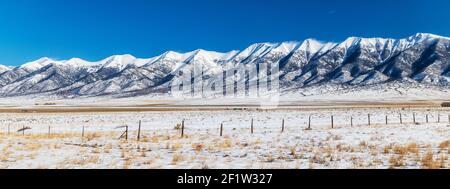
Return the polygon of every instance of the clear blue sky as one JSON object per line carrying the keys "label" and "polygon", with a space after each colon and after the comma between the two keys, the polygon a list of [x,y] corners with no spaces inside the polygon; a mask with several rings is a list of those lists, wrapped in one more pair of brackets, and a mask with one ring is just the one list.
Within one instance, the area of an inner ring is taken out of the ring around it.
{"label": "clear blue sky", "polygon": [[300,41],[310,37],[326,41],[340,41],[349,36],[378,37],[405,37],[418,32],[424,32],[450,36],[450,1],[442,0],[313,0],[308,1],[294,0],[124,0],[0,0],[0,64],[9,65],[16,65],[45,56],[60,59],[78,57],[93,61],[115,54],[129,54],[145,58],[154,56],[169,50],[185,52],[200,48],[219,51],[240,50],[255,42],[278,42],[292,40]]}

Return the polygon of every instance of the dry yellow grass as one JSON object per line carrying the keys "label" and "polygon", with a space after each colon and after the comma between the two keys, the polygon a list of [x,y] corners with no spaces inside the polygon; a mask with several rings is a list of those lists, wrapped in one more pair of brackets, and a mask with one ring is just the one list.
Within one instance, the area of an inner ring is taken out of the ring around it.
{"label": "dry yellow grass", "polygon": [[291,157],[292,155],[295,159],[296,157],[296,155],[297,151],[295,145],[294,147],[290,147],[289,149]]}
{"label": "dry yellow grass", "polygon": [[181,154],[174,154],[172,158],[172,164],[175,165],[179,162],[184,160],[186,158]]}
{"label": "dry yellow grass", "polygon": [[407,146],[395,145],[393,148],[393,150],[395,154],[401,155],[403,156],[408,154],[409,153],[419,154],[419,148],[417,144],[415,143],[411,143],[409,144],[405,145]]}
{"label": "dry yellow grass", "polygon": [[146,158],[148,159],[143,160],[142,164],[145,165],[152,165],[154,163],[154,159]]}
{"label": "dry yellow grass", "polygon": [[65,139],[77,137],[81,137],[82,136],[78,133],[66,132],[68,133],[60,133],[42,134],[27,134],[23,136],[19,135],[14,135],[12,136],[18,137],[22,137],[26,139],[35,140],[53,139]]}
{"label": "dry yellow grass", "polygon": [[361,149],[362,148],[367,148],[368,144],[366,141],[361,141],[359,145]]}
{"label": "dry yellow grass", "polygon": [[122,149],[121,152],[121,156],[119,156],[123,159],[125,159],[127,157],[127,153],[125,149]]}
{"label": "dry yellow grass", "polygon": [[110,144],[106,144],[103,149],[103,153],[107,153],[106,154],[110,153],[112,149],[112,145]]}
{"label": "dry yellow grass", "polygon": [[139,156],[143,157],[147,157],[145,150],[142,150],[141,153],[141,155]]}
{"label": "dry yellow grass", "polygon": [[150,138],[150,141],[153,143],[158,143],[159,142],[159,138],[155,136],[154,136]]}
{"label": "dry yellow grass", "polygon": [[129,169],[129,168],[131,164],[131,160],[129,159],[125,159],[123,163],[123,169]]}
{"label": "dry yellow grass", "polygon": [[388,145],[386,145],[383,149],[383,153],[385,154],[389,154],[392,149],[392,146],[394,145],[390,144]]}
{"label": "dry yellow grass", "polygon": [[223,141],[219,142],[219,148],[231,148],[232,146],[232,141],[229,139],[224,139]]}
{"label": "dry yellow grass", "polygon": [[450,146],[450,140],[445,140],[447,141],[444,141],[439,144],[439,148],[442,150],[445,150],[449,148]]}
{"label": "dry yellow grass", "polygon": [[419,150],[420,148],[418,144],[414,143],[411,143],[407,145],[406,148],[409,153],[413,153],[417,155],[419,154]]}
{"label": "dry yellow grass", "polygon": [[179,141],[175,142],[172,146],[172,150],[175,151],[176,151],[183,147],[183,144],[180,142]]}
{"label": "dry yellow grass", "polygon": [[445,161],[442,157],[442,159],[438,158],[439,159],[434,159],[434,156],[432,151],[430,150],[428,150],[426,154],[422,157],[421,164],[422,162],[422,168],[429,169],[436,169],[445,168]]}
{"label": "dry yellow grass", "polygon": [[404,156],[402,155],[394,155],[389,158],[390,169],[391,168],[401,167],[405,165],[404,158]]}
{"label": "dry yellow grass", "polygon": [[181,130],[182,125],[181,124],[177,124],[174,128],[176,130]]}
{"label": "dry yellow grass", "polygon": [[35,143],[29,142],[31,143],[27,143],[16,147],[15,150],[26,151],[31,152],[36,151],[43,147],[40,143]]}
{"label": "dry yellow grass", "polygon": [[337,145],[336,146],[336,150],[339,152],[350,152],[352,150],[350,146],[346,144],[341,143]]}
{"label": "dry yellow grass", "polygon": [[75,158],[65,161],[66,164],[79,166],[84,167],[88,165],[89,164],[98,164],[100,159],[101,158],[97,155],[86,155],[86,156]]}
{"label": "dry yellow grass", "polygon": [[192,144],[192,147],[196,153],[200,153],[200,152],[205,146],[206,145],[199,143],[201,144]]}
{"label": "dry yellow grass", "polygon": [[145,143],[150,142],[151,139],[150,138],[145,136],[141,136],[140,142]]}
{"label": "dry yellow grass", "polygon": [[99,133],[95,132],[90,132],[92,133],[87,133],[85,134],[85,138],[87,141],[91,141],[97,139],[101,137]]}

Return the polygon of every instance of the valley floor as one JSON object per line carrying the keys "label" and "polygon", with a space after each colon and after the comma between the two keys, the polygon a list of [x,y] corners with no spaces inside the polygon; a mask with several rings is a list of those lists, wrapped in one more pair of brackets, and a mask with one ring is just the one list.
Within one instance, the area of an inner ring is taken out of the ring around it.
{"label": "valley floor", "polygon": [[[368,108],[358,108],[287,110],[258,110],[174,111],[131,112],[82,112],[60,113],[0,113],[0,168],[107,168],[131,169],[136,168],[242,168],[246,169],[255,168],[309,169],[314,168],[375,168],[379,169],[392,168],[450,168],[450,127],[448,117],[450,109],[438,108],[398,108],[394,107]],[[118,139],[125,132],[125,124],[129,130],[127,138]],[[140,141],[137,141],[139,121],[141,121]],[[223,123],[223,136],[220,136],[220,127]],[[182,119],[185,126],[181,137]],[[16,132],[26,127],[30,127],[24,132]],[[311,129],[307,130],[311,117]],[[253,118],[253,133],[250,132]],[[331,125],[331,116],[333,116],[333,129]],[[282,132],[283,118],[285,124]],[[400,114],[402,121],[400,125]]]}

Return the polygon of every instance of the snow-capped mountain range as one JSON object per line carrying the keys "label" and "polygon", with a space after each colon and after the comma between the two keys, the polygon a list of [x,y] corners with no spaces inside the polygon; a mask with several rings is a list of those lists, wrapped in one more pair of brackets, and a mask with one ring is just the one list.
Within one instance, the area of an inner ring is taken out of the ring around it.
{"label": "snow-capped mountain range", "polygon": [[264,43],[255,44],[241,51],[232,51],[225,53],[198,50],[186,53],[181,53],[170,51],[156,57],[145,59],[137,58],[130,55],[116,55],[97,62],[91,62],[76,58],[68,60],[53,60],[49,58],[44,58],[15,67],[0,66],[0,97],[5,97],[35,95],[54,95],[63,97],[98,96],[106,95],[121,96],[134,96],[167,92],[169,84],[174,80],[173,71],[187,67],[195,62],[201,64],[206,70],[205,75],[217,74],[231,65],[244,64],[278,63],[280,67],[280,84],[282,88],[291,90],[330,85],[336,85],[353,87],[374,86],[389,83],[408,85],[418,84],[448,89],[450,81],[450,38],[429,34],[420,33],[404,39],[365,38],[351,37],[340,43],[322,42],[310,38],[302,42]]}

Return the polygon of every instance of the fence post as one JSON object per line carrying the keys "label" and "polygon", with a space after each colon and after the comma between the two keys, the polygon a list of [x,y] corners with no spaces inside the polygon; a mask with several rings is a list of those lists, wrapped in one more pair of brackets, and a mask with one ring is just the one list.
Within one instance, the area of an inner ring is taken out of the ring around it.
{"label": "fence post", "polygon": [[370,127],[371,123],[370,114],[368,114],[368,124]]}
{"label": "fence post", "polygon": [[251,124],[251,134],[255,133],[254,132],[254,121],[252,117]]}
{"label": "fence post", "polygon": [[429,123],[428,114],[426,114],[426,123]]}
{"label": "fence post", "polygon": [[388,125],[388,116],[386,114],[385,119],[386,125]]}
{"label": "fence post", "polygon": [[222,138],[223,134],[223,123],[221,123],[220,131],[220,135]]}
{"label": "fence post", "polygon": [[311,130],[311,115],[309,115],[308,122],[308,128],[306,129]]}
{"label": "fence post", "polygon": [[125,139],[128,140],[128,124],[126,127],[126,131],[124,132],[126,132],[125,135]]}
{"label": "fence post", "polygon": [[181,133],[181,138],[185,137],[184,136],[184,127],[185,125],[184,124],[185,120],[182,120]]}
{"label": "fence post", "polygon": [[141,127],[141,120],[139,120],[138,132],[137,141],[140,141]]}
{"label": "fence post", "polygon": [[413,123],[416,124],[415,113],[413,113]]}
{"label": "fence post", "polygon": [[334,126],[334,116],[332,114],[331,119],[331,127],[333,130]]}
{"label": "fence post", "polygon": [[352,116],[350,117],[351,127],[353,127],[353,117]]}
{"label": "fence post", "polygon": [[437,117],[437,122],[440,123],[440,114],[438,114]]}
{"label": "fence post", "polygon": [[399,114],[400,124],[403,124],[402,118],[402,114],[400,112]]}
{"label": "fence post", "polygon": [[285,119],[283,119],[282,122],[282,128],[281,132],[283,133],[285,128]]}

